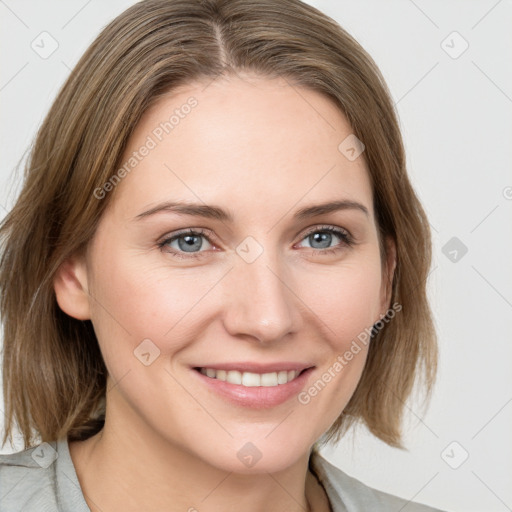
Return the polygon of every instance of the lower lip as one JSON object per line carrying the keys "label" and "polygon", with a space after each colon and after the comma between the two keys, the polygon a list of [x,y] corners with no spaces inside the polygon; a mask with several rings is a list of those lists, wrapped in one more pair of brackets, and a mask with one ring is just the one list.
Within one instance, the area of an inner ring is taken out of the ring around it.
{"label": "lower lip", "polygon": [[195,375],[211,389],[232,403],[240,406],[257,409],[269,408],[274,407],[283,403],[299,393],[304,387],[308,378],[314,369],[314,366],[304,371],[297,377],[293,380],[285,384],[280,384],[276,386],[262,386],[248,387],[234,384],[204,375],[197,370],[192,369]]}

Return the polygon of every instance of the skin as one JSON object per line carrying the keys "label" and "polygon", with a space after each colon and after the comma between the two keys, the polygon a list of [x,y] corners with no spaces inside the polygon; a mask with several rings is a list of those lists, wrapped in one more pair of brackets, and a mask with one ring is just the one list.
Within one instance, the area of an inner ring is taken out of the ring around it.
{"label": "skin", "polygon": [[[272,510],[305,511],[310,502],[314,511],[329,510],[325,492],[307,468],[312,445],[336,420],[353,394],[364,367],[367,351],[365,347],[307,404],[299,403],[296,396],[272,409],[250,409],[226,401],[198,380],[189,367],[228,361],[301,361],[316,366],[304,389],[309,387],[349,348],[351,341],[381,318],[389,307],[391,275],[394,269],[394,251],[391,244],[387,262],[381,261],[371,186],[363,155],[351,162],[337,148],[352,131],[345,117],[328,98],[311,90],[290,86],[288,81],[244,76],[219,78],[209,85],[198,82],[173,90],[145,113],[128,143],[124,161],[145,143],[148,135],[193,95],[199,103],[117,186],[112,199],[85,254],[72,257],[60,267],[54,283],[59,306],[72,317],[92,320],[109,374],[105,428],[87,441],[70,443],[70,451],[86,501],[93,512],[155,510],[212,512],[239,509],[251,512]],[[163,201],[185,201],[218,206],[233,213],[233,222],[168,212],[133,219]],[[177,240],[160,249],[158,241],[185,228],[206,229],[198,259],[181,249]],[[294,212],[304,207],[342,198],[365,205],[368,215],[354,207],[300,220],[293,219]],[[355,242],[350,246],[333,233],[327,248],[307,233],[310,229],[320,237],[326,225],[348,230]],[[133,354],[143,339],[151,339],[161,353],[148,367]],[[249,264],[235,250],[250,235],[264,250],[256,260]],[[236,453],[249,441],[263,454],[250,469],[240,462]],[[170,255],[173,248],[184,258]]]}

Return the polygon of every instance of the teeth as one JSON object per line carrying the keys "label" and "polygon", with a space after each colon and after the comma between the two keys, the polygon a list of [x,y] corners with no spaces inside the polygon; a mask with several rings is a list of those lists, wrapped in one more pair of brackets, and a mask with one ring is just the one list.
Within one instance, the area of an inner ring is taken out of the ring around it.
{"label": "teeth", "polygon": [[201,368],[200,371],[203,375],[233,384],[242,385],[248,387],[254,387],[259,386],[270,387],[288,383],[296,378],[300,372],[292,370],[261,374],[248,372],[241,372],[234,370],[230,371],[222,370],[218,370],[207,368]]}

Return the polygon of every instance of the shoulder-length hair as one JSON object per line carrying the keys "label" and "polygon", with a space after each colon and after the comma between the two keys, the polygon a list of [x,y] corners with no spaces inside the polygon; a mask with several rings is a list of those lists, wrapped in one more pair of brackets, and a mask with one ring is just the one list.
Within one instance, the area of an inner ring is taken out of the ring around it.
{"label": "shoulder-length hair", "polygon": [[352,423],[362,421],[375,436],[392,446],[402,447],[400,427],[405,403],[420,375],[429,400],[438,363],[436,337],[426,293],[426,281],[431,261],[431,240],[428,220],[407,176],[404,148],[392,99],[377,65],[357,42],[333,20],[300,0],[144,0],[132,6],[106,26],[81,58],[60,91],[37,134],[25,168],[23,188],[12,210],[0,225],[1,254],[0,267],[1,314],[3,321],[3,385],[6,425],[2,444],[11,439],[15,421],[26,446],[32,445],[34,433],[44,442],[67,436],[69,440],[85,439],[102,429],[107,372],[91,322],[71,318],[59,309],[52,284],[56,271],[68,257],[86,248],[113,193],[99,200],[97,192],[115,173],[130,135],[146,110],[172,88],[199,80],[246,71],[267,78],[285,78],[291,84],[317,91],[332,99],[349,121],[354,134],[365,144],[364,157],[372,185],[373,203],[381,239],[388,237],[396,243],[396,267],[393,279],[391,303],[401,304],[401,311],[372,337],[362,377],[346,408],[323,436],[323,442],[338,441]]}

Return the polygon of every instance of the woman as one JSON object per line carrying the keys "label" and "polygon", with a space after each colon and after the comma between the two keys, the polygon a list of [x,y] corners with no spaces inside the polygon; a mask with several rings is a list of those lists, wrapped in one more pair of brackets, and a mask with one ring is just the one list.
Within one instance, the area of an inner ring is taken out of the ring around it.
{"label": "woman", "polygon": [[437,510],[368,487],[327,462],[318,452],[320,445],[337,441],[358,420],[389,445],[401,448],[400,425],[403,407],[417,376],[423,376],[427,396],[433,385],[437,357],[435,336],[424,286],[430,264],[430,234],[426,216],[408,180],[401,137],[390,96],[378,69],[362,48],[334,21],[300,1],[207,0],[202,2],[146,0],[131,7],[106,27],[83,56],[59,94],[37,136],[19,199],[1,225],[3,248],[0,272],[4,334],[3,372],[7,422],[4,443],[17,423],[27,450],[0,458],[0,479],[3,483],[1,510],[152,511],[280,510],[353,511]]}

